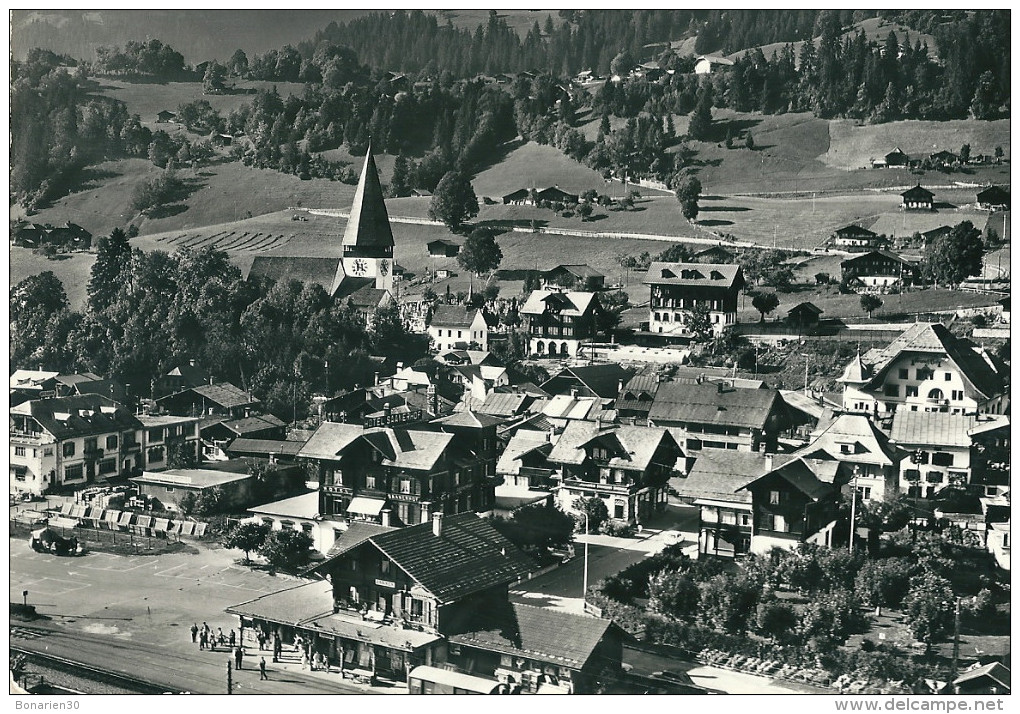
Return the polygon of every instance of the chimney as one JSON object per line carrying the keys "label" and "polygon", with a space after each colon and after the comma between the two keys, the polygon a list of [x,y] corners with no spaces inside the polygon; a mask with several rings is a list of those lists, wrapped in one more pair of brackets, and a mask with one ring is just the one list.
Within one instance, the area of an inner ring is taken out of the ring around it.
{"label": "chimney", "polygon": [[443,523],[443,515],[440,511],[432,515],[432,532],[435,537],[442,537]]}
{"label": "chimney", "polygon": [[405,364],[401,361],[396,363],[396,369],[399,371],[403,369],[404,365]]}
{"label": "chimney", "polygon": [[245,407],[244,410],[244,414],[245,418],[250,418],[251,414],[251,410],[250,407]]}
{"label": "chimney", "polygon": [[575,400],[578,396],[578,389],[575,385],[570,388],[570,394],[571,398],[575,398]]}
{"label": "chimney", "polygon": [[602,427],[602,413],[601,411],[596,415],[595,420],[596,432],[601,431]]}
{"label": "chimney", "polygon": [[618,389],[617,393],[618,395],[622,393],[624,389],[624,382],[621,378],[618,381]]}
{"label": "chimney", "polygon": [[555,427],[551,425],[547,433],[547,439],[550,443],[554,443],[556,434]]}
{"label": "chimney", "polygon": [[379,385],[380,376],[380,372],[376,371],[375,373],[374,371],[374,378],[373,383],[374,387]]}
{"label": "chimney", "polygon": [[385,527],[391,527],[391,509],[385,508],[380,511],[381,519],[381,525]]}
{"label": "chimney", "polygon": [[388,423],[391,416],[392,408],[391,404],[387,401],[383,406],[383,413],[385,421]]}
{"label": "chimney", "polygon": [[189,364],[191,367],[195,367],[196,365],[196,361],[193,359],[189,359]]}

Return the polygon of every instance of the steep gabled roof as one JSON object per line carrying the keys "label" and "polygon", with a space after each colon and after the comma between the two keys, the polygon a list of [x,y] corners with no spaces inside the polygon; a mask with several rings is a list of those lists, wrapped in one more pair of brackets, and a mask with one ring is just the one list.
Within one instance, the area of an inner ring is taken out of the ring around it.
{"label": "steep gabled roof", "polygon": [[342,275],[342,263],[340,257],[299,257],[268,255],[256,255],[248,268],[245,278],[259,277],[275,282],[287,282],[293,280],[306,284],[318,284],[331,295],[334,290],[338,274]]}
{"label": "steep gabled roof", "polygon": [[500,417],[512,417],[522,412],[534,401],[534,397],[523,393],[510,393],[492,392],[486,396],[485,400],[476,410],[482,413]]}
{"label": "steep gabled roof", "polygon": [[459,412],[433,420],[431,423],[439,424],[445,426],[454,426],[476,428],[484,428],[498,425],[504,423],[505,420],[491,415],[474,411],[468,410]]}
{"label": "steep gabled roof", "polygon": [[571,367],[566,367],[542,384],[542,389],[553,393],[558,383],[565,381],[569,382],[575,380],[599,397],[609,399],[614,398],[619,394],[620,381],[627,383],[634,374],[634,370],[623,367],[615,362],[596,365]]}
{"label": "steep gabled roof", "polygon": [[[735,503],[751,504],[751,493],[738,489],[767,472],[768,456],[757,452],[744,452],[712,449],[701,451],[686,478],[672,478],[670,483],[682,497],[707,499]],[[788,454],[775,454],[772,460],[773,467],[780,466],[795,457]]]}
{"label": "steep gabled roof", "polygon": [[342,245],[365,247],[390,248],[394,247],[394,242],[377,169],[370,144],[368,148],[364,165],[356,190],[350,214],[342,240]]}
{"label": "steep gabled roof", "polygon": [[190,390],[195,394],[226,409],[257,404],[261,402],[245,391],[228,382],[222,382],[209,385],[199,385]]}
{"label": "steep gabled roof", "polygon": [[560,314],[567,316],[580,316],[586,314],[593,302],[597,302],[595,293],[574,291],[566,292],[542,290],[536,290],[531,292],[520,312],[524,314],[540,315],[546,311],[547,303],[557,305],[560,309]]}
{"label": "steep gabled roof", "polygon": [[977,666],[972,669],[964,671],[954,680],[953,684],[958,684],[987,676],[1006,688],[1007,693],[1010,691],[1011,671],[1000,662],[993,662],[982,666]]}
{"label": "steep gabled roof", "polygon": [[537,451],[547,457],[553,448],[553,444],[549,441],[547,433],[524,430],[517,431],[507,444],[497,463],[496,472],[500,474],[518,474],[521,465],[520,460],[525,456]]}
{"label": "steep gabled roof", "polygon": [[468,622],[449,637],[452,643],[563,665],[573,669],[581,669],[593,656],[598,645],[609,631],[616,627],[611,620],[572,614],[546,608],[505,601],[473,613]]}
{"label": "steep gabled roof", "polygon": [[911,200],[929,200],[933,199],[934,195],[931,191],[922,187],[919,184],[900,194],[904,199]]}
{"label": "steep gabled roof", "polygon": [[[795,452],[797,456],[844,461],[855,463],[867,463],[885,466],[899,463],[905,455],[903,451],[891,443],[889,438],[866,416],[857,414],[841,414],[818,433],[809,444]],[[843,453],[841,445],[850,445],[852,453]]]}
{"label": "steep gabled roof", "polygon": [[863,261],[869,261],[877,257],[888,259],[902,264],[910,268],[915,267],[912,262],[903,258],[894,252],[887,250],[873,250],[841,262],[841,267],[850,266]]}
{"label": "steep gabled roof", "polygon": [[968,447],[971,443],[969,432],[976,422],[976,418],[971,415],[954,414],[938,412],[915,412],[900,409],[894,415],[889,439],[899,444],[912,445],[925,445],[955,447]]}
{"label": "steep gabled roof", "polygon": [[328,571],[326,566],[354,548],[370,543],[385,555],[410,577],[444,604],[459,600],[470,594],[525,577],[538,566],[483,519],[474,513],[465,513],[444,516],[441,537],[434,534],[431,522],[369,535],[353,545],[345,545],[332,549],[328,558],[308,571]]}
{"label": "steep gabled roof", "polygon": [[850,237],[871,238],[875,238],[879,235],[871,230],[855,224],[851,224],[836,230],[834,233],[837,237]]}
{"label": "steep gabled roof", "polygon": [[833,484],[825,482],[819,479],[814,470],[808,462],[801,458],[795,458],[749,482],[742,486],[737,490],[749,490],[756,483],[768,477],[778,476],[795,488],[813,500],[817,500],[833,492]]}
{"label": "steep gabled roof", "polygon": [[609,460],[609,465],[614,468],[643,471],[648,468],[654,454],[664,440],[676,443],[672,435],[664,428],[623,425],[600,426],[597,422],[571,421],[557,440],[548,458],[551,463],[580,464],[586,460],[587,454],[584,447],[597,441],[605,441],[615,452],[619,447],[619,453]]}
{"label": "steep gabled roof", "polygon": [[298,453],[298,457],[333,459],[344,449],[364,433],[363,427],[355,424],[328,422],[322,422]]}

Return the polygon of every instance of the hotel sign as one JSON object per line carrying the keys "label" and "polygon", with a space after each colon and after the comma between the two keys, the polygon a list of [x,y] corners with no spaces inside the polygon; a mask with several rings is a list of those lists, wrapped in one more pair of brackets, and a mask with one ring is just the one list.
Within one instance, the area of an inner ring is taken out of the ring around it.
{"label": "hotel sign", "polygon": [[375,579],[374,583],[378,586],[396,589],[396,585],[395,582],[381,579]]}

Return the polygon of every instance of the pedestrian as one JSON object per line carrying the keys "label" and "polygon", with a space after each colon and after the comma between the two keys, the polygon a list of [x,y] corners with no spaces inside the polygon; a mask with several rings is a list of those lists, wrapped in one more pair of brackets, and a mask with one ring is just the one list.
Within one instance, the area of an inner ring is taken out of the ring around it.
{"label": "pedestrian", "polygon": [[235,631],[231,628],[229,635],[229,643],[230,647],[234,647],[236,642],[236,635]]}
{"label": "pedestrian", "polygon": [[211,631],[207,623],[203,622],[202,630],[207,634],[207,637],[209,635]]}
{"label": "pedestrian", "polygon": [[190,629],[192,641],[194,643],[196,642],[197,636],[199,629],[196,623],[193,623]]}
{"label": "pedestrian", "polygon": [[278,664],[279,659],[282,654],[282,642],[278,634],[274,635],[273,654],[273,662]]}
{"label": "pedestrian", "polygon": [[257,632],[257,639],[260,651],[264,650],[265,638],[265,634],[260,628]]}
{"label": "pedestrian", "polygon": [[237,670],[242,670],[243,655],[244,655],[242,647],[234,647],[234,656]]}
{"label": "pedestrian", "polygon": [[266,668],[266,662],[264,656],[260,660],[259,666],[260,670],[260,680],[268,680]]}
{"label": "pedestrian", "polygon": [[309,660],[308,656],[307,651],[302,650],[301,663],[301,670],[305,670],[309,669]]}
{"label": "pedestrian", "polygon": [[200,650],[205,650],[207,645],[208,639],[205,630],[200,630],[199,645]]}
{"label": "pedestrian", "polygon": [[218,627],[217,630],[216,640],[218,644],[223,645],[226,643],[226,638],[221,628]]}

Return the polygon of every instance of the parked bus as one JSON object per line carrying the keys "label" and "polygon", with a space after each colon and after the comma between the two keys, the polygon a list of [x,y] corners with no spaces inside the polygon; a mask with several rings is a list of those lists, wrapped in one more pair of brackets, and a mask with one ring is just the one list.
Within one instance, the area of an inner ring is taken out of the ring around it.
{"label": "parked bus", "polygon": [[495,680],[425,665],[421,665],[411,670],[408,676],[408,689],[410,694],[496,694],[503,693],[507,686]]}

